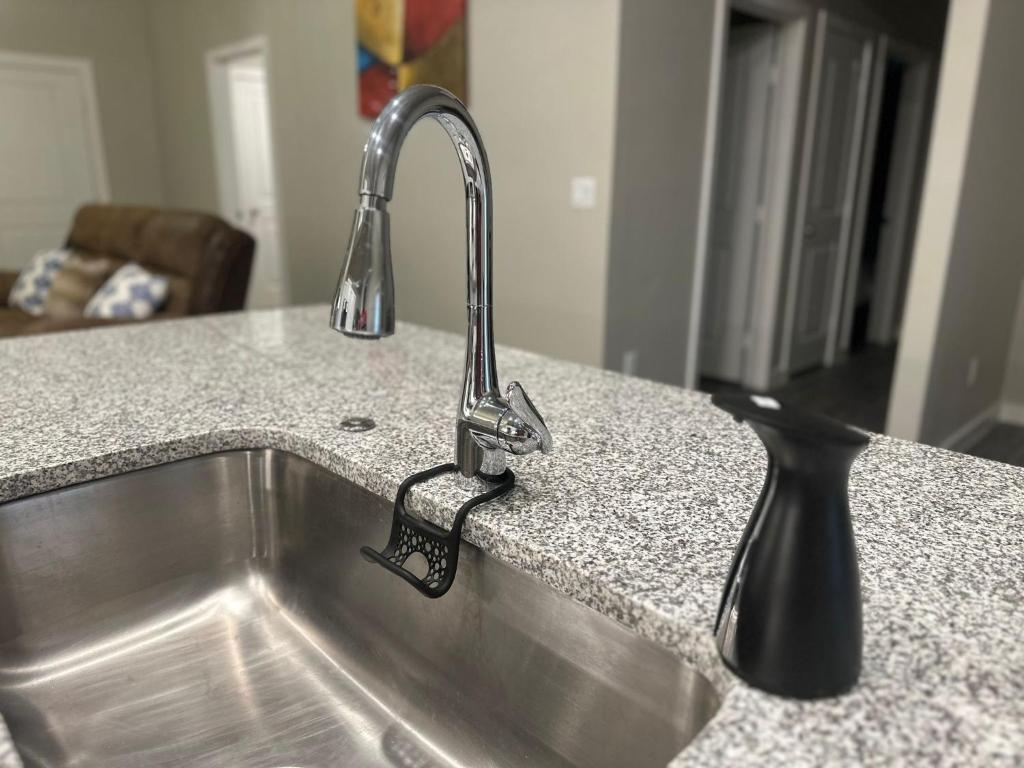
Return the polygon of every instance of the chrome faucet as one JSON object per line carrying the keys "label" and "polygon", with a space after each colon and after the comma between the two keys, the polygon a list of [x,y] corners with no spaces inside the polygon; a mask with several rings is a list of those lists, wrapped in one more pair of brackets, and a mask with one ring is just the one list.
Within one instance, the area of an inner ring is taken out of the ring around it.
{"label": "chrome faucet", "polygon": [[494,349],[492,307],[492,202],[490,169],[480,134],[465,105],[449,92],[436,86],[419,85],[408,88],[392,99],[377,118],[364,149],[359,194],[347,256],[331,310],[331,327],[351,337],[376,339],[393,334],[395,325],[394,290],[387,203],[392,198],[397,161],[405,136],[422,117],[431,116],[446,130],[455,148],[465,182],[467,234],[467,342],[462,394],[457,410],[454,458],[463,477],[495,478],[505,472],[506,452],[519,455],[539,450],[546,454],[552,452],[553,441],[544,421],[518,382],[512,382],[503,397],[499,388]]}

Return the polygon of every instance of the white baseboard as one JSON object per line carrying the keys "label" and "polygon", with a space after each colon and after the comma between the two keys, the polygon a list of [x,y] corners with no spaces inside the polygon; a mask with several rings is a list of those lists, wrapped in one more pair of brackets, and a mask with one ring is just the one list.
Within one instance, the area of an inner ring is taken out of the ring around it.
{"label": "white baseboard", "polygon": [[991,423],[997,422],[1019,426],[1024,426],[1024,403],[1001,401],[985,409],[952,433],[940,443],[941,447],[953,450],[966,450],[971,448],[983,435]]}
{"label": "white baseboard", "polygon": [[998,421],[1018,426],[1024,426],[1024,403],[1020,403],[1005,401],[1001,403],[998,414]]}
{"label": "white baseboard", "polygon": [[984,409],[962,425],[940,442],[939,446],[946,449],[962,451],[971,448],[990,426],[990,424],[1002,416],[1002,403],[997,402]]}

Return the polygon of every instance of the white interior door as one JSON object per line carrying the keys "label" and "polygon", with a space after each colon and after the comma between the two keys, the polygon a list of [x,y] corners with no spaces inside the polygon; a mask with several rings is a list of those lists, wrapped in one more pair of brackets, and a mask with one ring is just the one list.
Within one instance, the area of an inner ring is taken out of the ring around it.
{"label": "white interior door", "polygon": [[914,225],[912,217],[916,184],[921,156],[920,148],[925,120],[929,73],[928,62],[917,62],[907,68],[901,88],[889,174],[884,195],[882,223],[876,272],[876,291],[870,306],[868,320],[868,337],[873,343],[888,344],[895,340],[898,325],[902,284],[912,245]]}
{"label": "white interior door", "polygon": [[798,215],[791,272],[787,338],[782,362],[789,373],[831,363],[838,339],[843,282],[846,272],[857,175],[865,121],[872,48],[871,35],[821,12],[819,20]]}
{"label": "white interior door", "polygon": [[765,172],[773,102],[773,90],[777,35],[775,27],[769,24],[751,24],[731,29],[727,41],[718,139],[707,280],[701,343],[700,366],[702,375],[733,382],[743,382],[750,341],[749,335],[761,245],[763,240]]}
{"label": "white interior door", "polygon": [[0,269],[18,271],[37,250],[62,246],[68,232],[74,212],[83,203],[107,200],[108,192],[91,69],[85,60],[27,56],[0,52]]}
{"label": "white interior door", "polygon": [[261,38],[209,53],[207,58],[213,124],[222,211],[222,215],[236,226],[250,233],[256,241],[256,249],[246,306],[253,308],[277,307],[286,303],[288,292],[280,234],[264,42]]}
{"label": "white interior door", "polygon": [[243,228],[248,230],[256,240],[257,248],[248,306],[256,308],[280,306],[285,302],[284,290],[270,131],[266,75],[262,57],[251,57],[230,62],[228,69],[232,131],[234,136],[235,167],[238,196],[235,220]]}

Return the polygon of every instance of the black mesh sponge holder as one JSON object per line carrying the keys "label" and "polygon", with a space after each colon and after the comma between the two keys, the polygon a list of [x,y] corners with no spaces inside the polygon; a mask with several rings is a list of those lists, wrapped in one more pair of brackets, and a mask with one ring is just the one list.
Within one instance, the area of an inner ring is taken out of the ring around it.
{"label": "black mesh sponge holder", "polygon": [[[380,565],[403,579],[429,598],[438,598],[444,595],[453,584],[458,564],[462,528],[468,513],[476,507],[504,495],[514,486],[515,474],[509,469],[495,479],[496,486],[466,501],[457,511],[451,530],[446,531],[430,522],[409,514],[405,508],[405,496],[413,486],[443,474],[458,471],[457,464],[447,463],[413,474],[400,484],[396,497],[391,531],[387,546],[379,552],[367,546],[360,547],[365,559]],[[423,555],[429,566],[427,575],[421,578],[404,567],[409,557],[417,553]]]}

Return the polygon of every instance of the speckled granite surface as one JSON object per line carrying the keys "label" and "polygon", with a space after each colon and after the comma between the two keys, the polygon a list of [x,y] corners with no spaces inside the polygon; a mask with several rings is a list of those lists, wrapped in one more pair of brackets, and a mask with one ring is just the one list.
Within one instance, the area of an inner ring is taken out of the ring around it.
{"label": "speckled granite surface", "polygon": [[[523,380],[556,437],[556,455],[514,459],[519,482],[511,495],[470,515],[466,538],[677,652],[707,675],[725,693],[720,713],[673,765],[837,765],[841,764],[1018,765],[1024,763],[1024,470],[900,441],[878,437],[854,466],[850,488],[864,594],[865,654],[862,681],[849,696],[813,703],[787,701],[750,689],[722,670],[709,631],[734,546],[758,495],[766,463],[754,433],[713,408],[703,395],[500,347],[498,360],[502,381]],[[234,448],[267,446],[292,451],[388,497],[411,471],[449,460],[452,420],[462,365],[463,341],[457,337],[402,324],[394,338],[375,343],[349,341],[326,329],[327,307],[309,307],[0,341],[0,501],[193,455]],[[415,504],[436,522],[447,523],[463,494],[447,480],[416,492]],[[374,417],[379,427],[361,435],[339,431],[339,421],[353,415]],[[0,735],[0,767],[7,744]]]}

